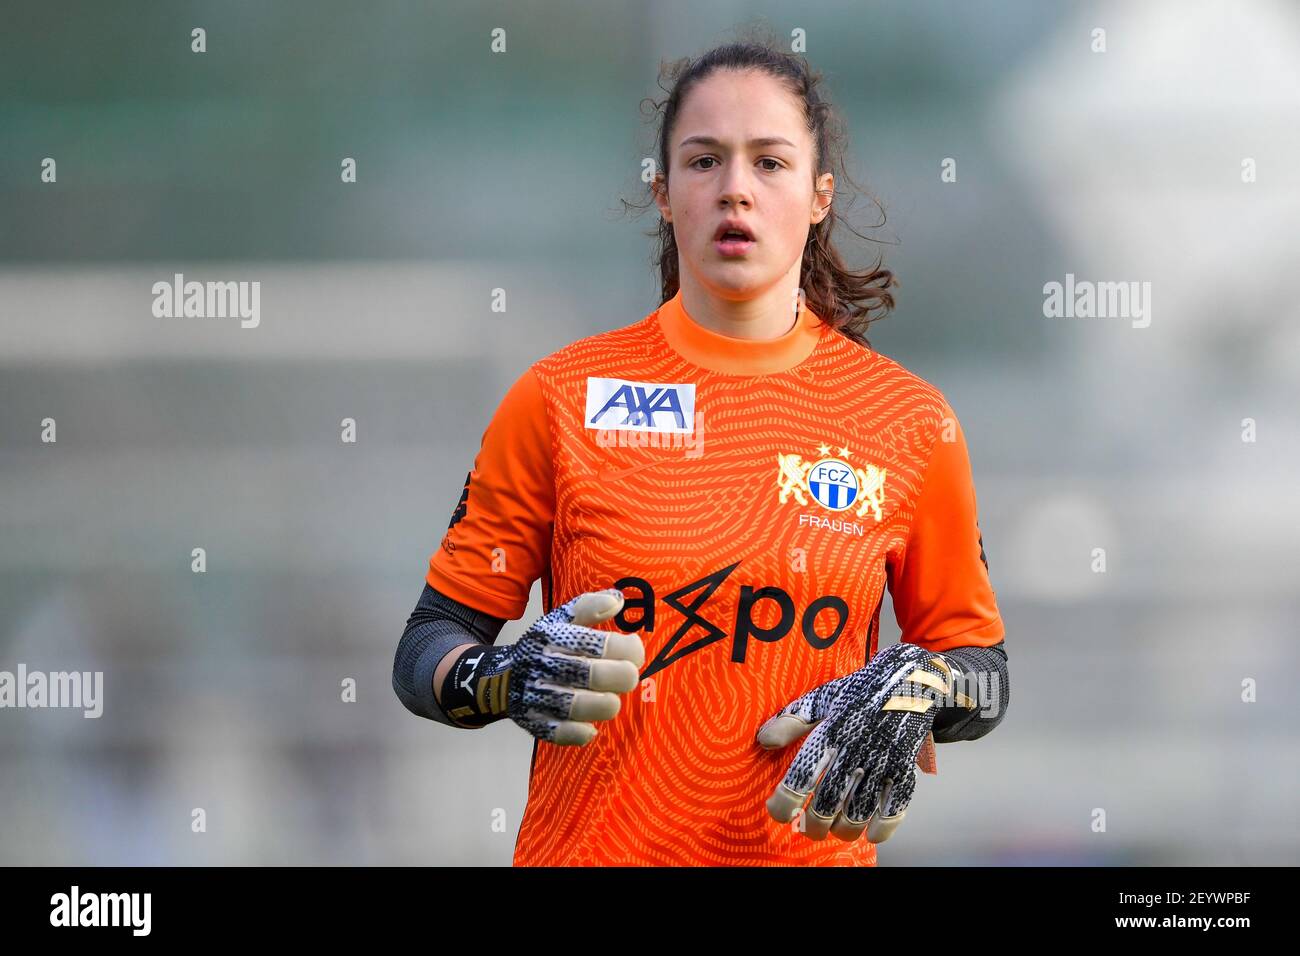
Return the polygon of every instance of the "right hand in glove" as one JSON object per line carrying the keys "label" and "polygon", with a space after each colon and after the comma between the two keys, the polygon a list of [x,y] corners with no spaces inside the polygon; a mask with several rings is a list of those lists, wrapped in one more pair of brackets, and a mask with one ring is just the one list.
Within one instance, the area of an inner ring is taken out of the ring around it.
{"label": "right hand in glove", "polygon": [[439,700],[448,717],[463,727],[478,727],[507,716],[538,739],[561,745],[584,745],[598,734],[593,721],[608,720],[618,713],[621,703],[618,695],[635,689],[646,656],[640,634],[595,629],[591,626],[609,619],[623,609],[623,593],[612,589],[578,595],[539,618],[513,645],[466,647],[445,675]]}

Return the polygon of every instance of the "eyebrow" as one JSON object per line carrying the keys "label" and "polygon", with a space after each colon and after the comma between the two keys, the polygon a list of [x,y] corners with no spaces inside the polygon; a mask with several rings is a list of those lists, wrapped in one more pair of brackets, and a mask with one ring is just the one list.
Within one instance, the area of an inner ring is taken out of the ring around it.
{"label": "eyebrow", "polygon": [[[694,144],[718,147],[722,145],[721,141],[714,137],[699,135],[688,137],[679,144],[679,148]],[[750,140],[748,146],[760,146],[783,145],[796,148],[795,144],[784,138],[775,136],[757,138]]]}

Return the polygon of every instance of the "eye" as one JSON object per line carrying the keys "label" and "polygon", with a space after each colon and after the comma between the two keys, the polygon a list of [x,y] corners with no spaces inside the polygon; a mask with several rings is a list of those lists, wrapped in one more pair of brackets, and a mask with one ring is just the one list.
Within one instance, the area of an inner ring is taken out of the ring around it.
{"label": "eye", "polygon": [[[770,167],[764,167],[765,171],[772,172],[778,171],[783,165],[780,160],[770,157],[764,157],[757,162],[762,163],[769,163],[774,164]],[[703,170],[710,169],[713,167],[699,167],[698,164],[706,161],[712,164],[717,164],[717,159],[711,156],[702,156],[687,165],[692,168],[699,168]]]}

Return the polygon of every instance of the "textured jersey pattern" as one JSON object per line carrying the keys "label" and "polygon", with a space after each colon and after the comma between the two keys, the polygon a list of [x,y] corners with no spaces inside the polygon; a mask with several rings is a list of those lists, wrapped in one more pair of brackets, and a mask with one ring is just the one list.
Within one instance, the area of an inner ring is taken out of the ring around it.
{"label": "textured jersey pattern", "polygon": [[[887,358],[824,328],[806,358],[786,370],[758,375],[714,371],[672,349],[654,312],[636,324],[578,341],[538,362],[513,386],[484,436],[462,515],[430,562],[429,581],[476,608],[506,617],[520,617],[532,582],[541,576],[557,603],[584,592],[615,586],[626,596],[623,611],[601,626],[641,632],[647,650],[640,688],[624,696],[621,712],[584,748],[538,744],[514,859],[519,865],[872,865],[876,848],[867,842],[814,841],[769,816],[764,802],[784,776],[794,751],[766,752],[754,738],[765,719],[811,688],[857,671],[872,652],[881,596],[889,581],[903,638],[935,650],[1000,641],[1003,629],[981,557],[968,460],[955,419],[939,391]],[[689,443],[681,435],[587,428],[590,378],[693,386],[695,417]],[[838,461],[828,474],[853,475],[861,493],[849,509],[835,510],[837,490],[814,487],[813,464]]]}

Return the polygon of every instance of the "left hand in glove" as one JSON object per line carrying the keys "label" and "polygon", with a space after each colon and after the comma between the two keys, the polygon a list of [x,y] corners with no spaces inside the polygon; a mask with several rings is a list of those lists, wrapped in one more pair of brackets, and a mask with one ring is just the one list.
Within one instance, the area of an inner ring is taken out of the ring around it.
{"label": "left hand in glove", "polygon": [[878,652],[863,669],[810,690],[764,723],[757,733],[758,744],[770,750],[783,747],[812,731],[796,754],[785,777],[766,804],[773,818],[789,823],[812,791],[813,797],[804,817],[804,832],[812,839],[823,840],[828,832],[845,841],[855,841],[865,829],[871,843],[884,842],[903,819],[915,787],[915,762],[933,724],[938,697],[950,697],[954,689],[953,668],[943,656],[910,643],[897,643]]}

